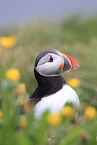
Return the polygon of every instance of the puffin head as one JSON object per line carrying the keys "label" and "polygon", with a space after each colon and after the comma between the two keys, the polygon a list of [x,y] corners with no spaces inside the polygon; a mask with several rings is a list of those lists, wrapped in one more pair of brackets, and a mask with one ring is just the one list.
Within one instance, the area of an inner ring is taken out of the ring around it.
{"label": "puffin head", "polygon": [[62,75],[60,74],[64,72],[65,73],[70,72],[80,67],[80,66],[76,60],[70,56],[67,55],[62,53],[55,49],[51,48],[49,49],[48,49],[44,51],[41,52],[37,57],[35,61],[35,67],[34,67],[35,69],[40,75],[49,77],[53,76],[57,76]]}

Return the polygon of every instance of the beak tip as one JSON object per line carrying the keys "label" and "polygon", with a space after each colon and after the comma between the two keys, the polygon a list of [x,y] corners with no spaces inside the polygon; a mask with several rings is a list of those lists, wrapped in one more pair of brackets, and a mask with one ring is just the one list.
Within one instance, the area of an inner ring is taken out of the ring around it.
{"label": "beak tip", "polygon": [[68,60],[68,64],[72,67],[70,68],[69,69],[69,70],[64,71],[66,72],[70,72],[75,70],[79,68],[81,66],[79,64],[75,59],[68,55],[61,53],[61,54],[63,58],[63,59],[67,59]]}
{"label": "beak tip", "polygon": [[80,66],[78,62],[76,61],[75,60],[76,64],[75,62],[74,66],[72,66],[73,70],[75,70],[79,68]]}

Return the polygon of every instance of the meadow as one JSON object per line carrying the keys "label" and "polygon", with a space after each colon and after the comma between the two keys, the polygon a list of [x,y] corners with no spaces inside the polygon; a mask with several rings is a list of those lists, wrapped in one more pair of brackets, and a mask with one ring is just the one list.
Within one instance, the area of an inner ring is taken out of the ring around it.
{"label": "meadow", "polygon": [[[66,145],[96,145],[97,141],[97,63],[97,17],[90,18],[83,20],[77,17],[72,17],[59,23],[35,22],[18,27],[9,26],[5,29],[0,29],[0,145],[44,145]],[[29,97],[34,91],[37,86],[33,71],[34,69],[34,62],[37,55],[42,51],[49,48],[55,48],[61,52],[69,55],[76,59],[80,63],[80,68],[72,72],[62,74],[62,75],[68,84],[75,89],[79,96],[81,105],[77,110],[79,114],[76,120],[75,117],[75,111],[76,107],[71,104],[67,104],[65,109],[68,109],[62,112],[64,113],[54,115],[47,112],[46,111],[40,120],[35,120],[33,113],[33,106],[27,102]],[[71,83],[69,83],[71,79]]]}

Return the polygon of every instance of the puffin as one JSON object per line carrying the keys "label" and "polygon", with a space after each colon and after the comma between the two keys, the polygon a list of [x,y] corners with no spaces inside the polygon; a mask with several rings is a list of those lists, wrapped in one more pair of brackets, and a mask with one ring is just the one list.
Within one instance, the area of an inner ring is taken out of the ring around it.
{"label": "puffin", "polygon": [[69,86],[61,75],[63,73],[67,73],[73,71],[78,68],[80,67],[79,63],[73,58],[70,56],[62,53],[55,49],[51,48],[50,48],[43,51],[36,57],[34,69],[34,74],[37,81],[38,85],[36,89],[32,95],[30,96],[29,101],[35,103],[34,111],[35,113],[35,117],[39,117],[47,110],[49,110],[50,113],[55,114],[60,112],[61,110],[65,105],[68,102],[72,103],[78,106],[80,105],[80,102],[77,93]]}

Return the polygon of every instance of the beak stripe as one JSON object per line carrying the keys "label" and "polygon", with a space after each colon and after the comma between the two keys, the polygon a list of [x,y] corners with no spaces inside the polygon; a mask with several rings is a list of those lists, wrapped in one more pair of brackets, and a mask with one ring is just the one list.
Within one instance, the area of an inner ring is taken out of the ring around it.
{"label": "beak stripe", "polygon": [[73,58],[72,57],[62,53],[60,53],[61,59],[62,57],[62,62],[64,67],[63,68],[63,72],[65,73],[70,72],[80,67],[79,63]]}
{"label": "beak stripe", "polygon": [[76,60],[70,56],[69,56],[65,54],[65,55],[70,61],[71,65],[71,69],[68,71],[70,72],[80,67],[80,66]]}

